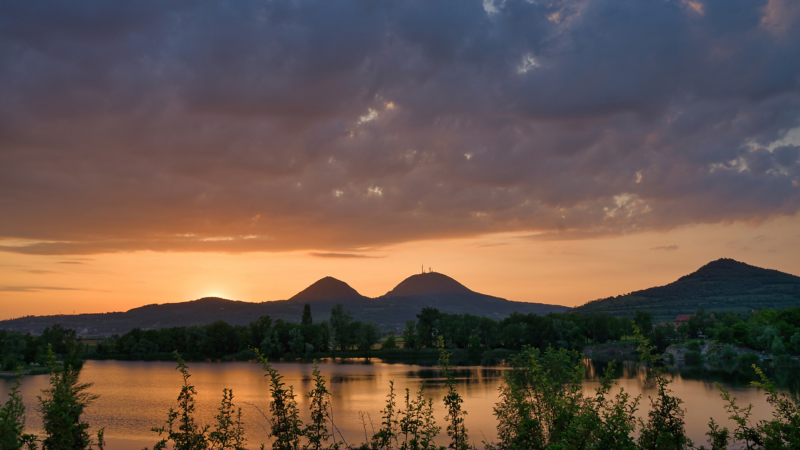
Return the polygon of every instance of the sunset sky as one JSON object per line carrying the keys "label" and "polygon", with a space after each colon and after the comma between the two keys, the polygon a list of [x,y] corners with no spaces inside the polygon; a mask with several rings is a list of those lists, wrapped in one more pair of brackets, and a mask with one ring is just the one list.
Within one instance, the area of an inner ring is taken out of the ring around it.
{"label": "sunset sky", "polygon": [[667,283],[723,256],[800,276],[800,2],[789,0],[374,1],[116,1],[3,2],[0,6],[0,319],[36,314],[119,311],[146,304],[184,301],[212,295],[252,302],[285,299],[327,274],[344,280],[364,295],[379,296],[423,266],[452,276],[473,290],[514,300],[569,305]]}

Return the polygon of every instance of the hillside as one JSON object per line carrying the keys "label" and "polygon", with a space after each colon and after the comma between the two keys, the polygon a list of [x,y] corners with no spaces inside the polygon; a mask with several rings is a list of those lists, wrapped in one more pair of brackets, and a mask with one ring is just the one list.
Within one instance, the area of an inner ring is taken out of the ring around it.
{"label": "hillside", "polygon": [[744,312],[756,309],[771,308],[781,308],[800,305],[800,277],[775,270],[761,268],[730,259],[720,259],[709,263],[692,273],[664,286],[650,288],[625,295],[592,301],[575,309],[580,312],[604,312],[616,315],[633,315],[636,310],[652,311],[657,320],[662,321],[673,319],[678,314],[693,313],[700,305],[707,310]]}
{"label": "hillside", "polygon": [[399,331],[407,319],[413,319],[425,307],[434,307],[445,313],[466,313],[500,319],[514,312],[541,314],[567,311],[565,306],[511,301],[474,292],[452,278],[436,273],[425,273],[407,278],[384,296],[374,298],[364,297],[346,283],[331,277],[326,277],[316,282],[289,299],[257,303],[214,298],[204,298],[188,302],[147,305],[124,312],[70,315],[36,316],[0,321],[0,328],[37,334],[46,327],[57,323],[86,335],[103,335],[122,334],[134,328],[155,329],[167,327],[200,325],[222,320],[234,325],[245,325],[264,315],[269,315],[273,320],[282,319],[286,321],[299,322],[304,304],[310,303],[314,321],[328,320],[331,308],[341,302],[356,320],[373,321],[386,331]]}
{"label": "hillside", "polygon": [[328,276],[319,280],[289,299],[290,301],[313,302],[323,300],[345,300],[362,299],[366,298],[346,283],[335,278]]}
{"label": "hillside", "polygon": [[386,297],[404,297],[421,295],[425,296],[430,295],[457,294],[470,295],[475,293],[457,281],[443,274],[432,272],[428,272],[410,276],[397,285],[396,287],[383,296]]}

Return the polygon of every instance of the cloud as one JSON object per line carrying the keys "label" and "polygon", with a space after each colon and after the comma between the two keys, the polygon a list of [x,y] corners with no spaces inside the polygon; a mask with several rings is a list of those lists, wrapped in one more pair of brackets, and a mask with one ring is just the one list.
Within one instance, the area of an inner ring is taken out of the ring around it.
{"label": "cloud", "polygon": [[800,15],[791,2],[562,0],[550,2],[507,0],[484,9],[484,1],[296,2],[241,1],[229,4],[198,2],[5,2],[0,7],[0,205],[0,237],[27,243],[0,247],[0,251],[42,255],[80,255],[148,250],[230,252],[306,250],[335,253],[414,240],[462,237],[497,232],[529,232],[543,239],[572,239],[660,230],[701,223],[759,222],[797,213],[800,208],[800,148],[783,138],[800,124]]}
{"label": "cloud", "polygon": [[25,272],[33,274],[53,274],[57,273],[57,272],[45,270],[28,270]]}
{"label": "cloud", "polygon": [[380,258],[379,256],[375,256],[367,255],[352,253],[345,253],[323,252],[310,252],[309,255],[320,258],[338,258],[342,259],[359,258]]}
{"label": "cloud", "polygon": [[674,251],[679,249],[679,245],[667,245],[665,246],[658,246],[650,248],[651,251]]}
{"label": "cloud", "polygon": [[[38,247],[35,245],[28,245],[23,247],[19,247],[19,250],[15,251],[19,253],[38,254],[38,253],[31,250]],[[60,261],[55,264],[76,265],[83,265],[87,263],[80,261]],[[0,246],[0,250],[6,250],[4,251],[15,252],[14,247],[8,247]],[[47,246],[51,246],[54,244],[48,243]],[[54,254],[61,254],[59,251]]]}
{"label": "cloud", "polygon": [[84,290],[86,289],[70,288],[62,287],[40,286],[0,286],[0,292],[23,292],[27,293],[29,292],[50,291],[77,291]]}

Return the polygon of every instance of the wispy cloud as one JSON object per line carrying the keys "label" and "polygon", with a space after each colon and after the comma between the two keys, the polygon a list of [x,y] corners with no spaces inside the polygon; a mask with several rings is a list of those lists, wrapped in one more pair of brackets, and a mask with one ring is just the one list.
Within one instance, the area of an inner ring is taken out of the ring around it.
{"label": "wispy cloud", "polygon": [[25,272],[32,274],[42,274],[40,275],[47,274],[53,274],[58,273],[58,272],[46,270],[28,270]]}
{"label": "wispy cloud", "polygon": [[659,246],[650,248],[651,251],[674,251],[679,249],[679,245],[667,245],[665,246]]}
{"label": "wispy cloud", "polygon": [[332,258],[349,259],[372,258],[383,258],[383,256],[378,256],[361,254],[357,253],[348,253],[326,252],[310,252],[309,255],[320,258]]}
{"label": "wispy cloud", "polygon": [[0,292],[28,292],[51,291],[78,291],[85,290],[87,289],[73,288],[62,287],[44,286],[0,286]]}

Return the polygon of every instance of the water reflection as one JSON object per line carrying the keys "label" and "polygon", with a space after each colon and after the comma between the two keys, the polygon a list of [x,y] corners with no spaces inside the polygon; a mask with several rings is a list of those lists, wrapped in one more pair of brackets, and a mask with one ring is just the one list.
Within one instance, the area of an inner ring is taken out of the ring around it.
{"label": "water reflection", "polygon": [[[163,422],[170,407],[174,407],[182,381],[172,362],[88,361],[82,374],[82,381],[96,383],[91,392],[101,394],[100,399],[87,410],[87,419],[94,429],[105,427],[110,449],[133,450],[152,445],[157,439],[149,430]],[[431,367],[387,363],[374,359],[369,362],[348,359],[346,363],[330,360],[321,361],[320,368],[334,395],[332,402],[336,424],[348,443],[359,443],[365,440],[359,411],[366,412],[377,424],[388,390],[390,380],[394,381],[399,403],[406,388],[414,391],[425,381],[428,396],[433,396],[437,422],[444,426],[444,409],[441,401],[446,391],[441,372]],[[259,365],[252,363],[195,363],[188,364],[197,392],[197,412],[201,423],[212,423],[224,387],[233,388],[236,403],[242,407],[250,448],[258,448],[259,444],[268,441],[266,423],[257,409],[268,411],[268,384]],[[715,382],[719,382],[733,392],[741,404],[754,403],[753,420],[767,419],[771,413],[762,393],[749,386],[748,375],[726,367],[669,367],[669,376],[673,379],[672,388],[684,401],[689,436],[697,443],[705,442],[706,425],[710,416],[729,426]],[[467,413],[466,424],[474,443],[496,439],[493,411],[503,374],[509,367],[461,367],[454,371]],[[308,419],[308,399],[300,394],[312,389],[311,365],[306,363],[283,362],[274,364],[288,385],[293,385],[304,420]],[[644,407],[655,392],[645,381],[643,367],[626,361],[615,366],[612,373],[622,388],[634,395],[642,394]],[[26,403],[29,429],[38,430],[42,426],[36,411],[35,398],[48,383],[48,376],[31,376],[24,379],[22,391]],[[589,395],[599,384],[598,379],[608,367],[607,363],[594,363],[586,360],[584,390]],[[782,389],[797,393],[797,377],[786,371],[771,371]],[[5,401],[11,380],[0,380],[0,400]],[[641,408],[639,415],[647,414],[646,408]]]}

